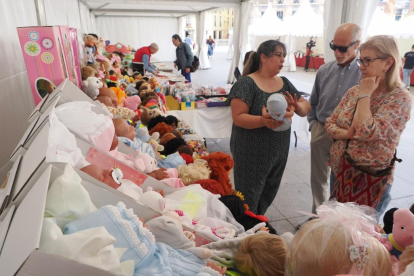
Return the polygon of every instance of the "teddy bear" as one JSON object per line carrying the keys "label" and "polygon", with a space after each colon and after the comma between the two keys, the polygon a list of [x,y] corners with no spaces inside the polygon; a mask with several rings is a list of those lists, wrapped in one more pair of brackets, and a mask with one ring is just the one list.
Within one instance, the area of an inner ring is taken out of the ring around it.
{"label": "teddy bear", "polygon": [[153,147],[154,150],[159,152],[164,150],[164,146],[160,145],[159,145],[158,141],[160,134],[157,132],[152,133],[152,135],[150,136],[147,128],[146,127],[142,127],[138,129],[136,129],[136,137],[142,141],[149,144]]}
{"label": "teddy bear", "polygon": [[92,99],[95,100],[99,94],[99,88],[103,88],[103,84],[98,78],[94,77],[89,77],[84,81],[82,81],[82,91]]}
{"label": "teddy bear", "polygon": [[289,119],[284,117],[286,113],[286,110],[288,107],[287,101],[283,95],[279,93],[275,93],[270,96],[267,101],[267,111],[271,117],[277,121],[283,121],[282,125],[272,130],[275,131],[284,131],[290,128],[292,121]]}
{"label": "teddy bear", "polygon": [[161,115],[161,114],[160,110],[156,108],[154,109],[149,109],[145,107],[142,107],[141,120],[142,124],[147,125],[148,125],[149,121],[153,118],[157,117],[157,116]]}

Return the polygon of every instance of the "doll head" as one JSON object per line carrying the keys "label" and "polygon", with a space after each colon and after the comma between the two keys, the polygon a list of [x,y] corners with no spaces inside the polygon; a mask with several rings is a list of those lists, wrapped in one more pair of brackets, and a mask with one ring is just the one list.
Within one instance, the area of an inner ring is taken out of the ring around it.
{"label": "doll head", "polygon": [[95,44],[96,40],[94,36],[90,35],[84,35],[83,38],[86,46],[91,47],[93,47]]}
{"label": "doll head", "polygon": [[139,80],[135,82],[135,89],[139,91],[140,88],[142,84],[146,83],[146,81],[144,80]]}
{"label": "doll head", "polygon": [[151,85],[148,83],[144,83],[139,87],[138,91],[139,89],[139,93],[141,93],[141,91],[146,90],[151,90]]}
{"label": "doll head", "polygon": [[185,186],[186,185],[187,186],[194,183],[199,180],[205,179],[209,179],[210,174],[210,170],[206,161],[201,159],[198,159],[191,164],[178,166],[177,168],[179,176],[182,180]]}
{"label": "doll head", "polygon": [[267,108],[268,112],[272,117],[274,119],[279,121],[282,120],[286,113],[286,110],[288,106],[287,102],[285,98],[282,94],[278,93],[275,93],[270,96],[267,101]]}
{"label": "doll head", "polygon": [[131,140],[134,140],[135,136],[135,128],[132,126],[128,125],[128,124],[125,119],[115,118],[117,119],[113,119],[113,121],[115,128],[115,134],[120,137],[125,137]]}
{"label": "doll head", "polygon": [[256,275],[265,276],[283,276],[285,272],[285,262],[287,250],[287,243],[281,237],[263,232],[248,237],[243,240],[236,255],[236,265],[239,271],[245,275],[252,276]]}
{"label": "doll head", "polygon": [[98,101],[106,106],[114,107],[113,106],[113,104],[111,98],[110,98],[106,96],[98,96],[96,100],[98,100]]}
{"label": "doll head", "polygon": [[215,152],[201,158],[207,161],[209,166],[212,171],[211,178],[217,180],[222,186],[225,191],[226,195],[232,194],[232,184],[230,183],[229,172],[233,167],[234,163],[233,159],[228,155],[222,152]]}
{"label": "doll head", "polygon": [[366,214],[365,207],[356,205],[352,203],[343,204],[332,201],[333,202],[326,202],[316,210],[321,218],[312,220],[304,225],[295,236],[288,250],[286,261],[286,275],[291,276],[329,276],[341,274],[354,274],[370,276],[388,276],[391,269],[391,261],[387,249],[372,235],[379,236],[374,230],[376,221],[371,216]]}
{"label": "doll head", "polygon": [[102,182],[115,189],[116,189],[121,185],[117,183],[114,179],[113,175],[113,170],[105,170],[100,167],[97,165],[92,164],[82,168],[81,170],[94,178]]}
{"label": "doll head", "polygon": [[119,62],[115,60],[113,64],[114,69],[115,68],[119,68],[120,67],[120,63]]}
{"label": "doll head", "polygon": [[187,145],[184,139],[180,138],[177,137],[170,140],[166,143],[164,153],[166,155],[172,154],[176,152],[177,152],[178,148],[183,145]]}
{"label": "doll head", "polygon": [[89,77],[95,77],[97,72],[93,67],[89,66],[85,66],[81,68],[81,75],[82,81],[86,80]]}
{"label": "doll head", "polygon": [[109,88],[105,87],[103,87],[99,89],[100,93],[98,94],[101,96],[106,96],[110,98],[114,107],[117,107],[118,105],[118,101],[116,96],[114,92],[114,91]]}
{"label": "doll head", "polygon": [[178,124],[178,119],[176,117],[172,115],[169,115],[165,117],[165,122],[172,127],[173,127],[173,131],[174,130],[177,128]]}
{"label": "doll head", "polygon": [[141,122],[145,125],[147,125],[151,119],[155,117],[160,115],[160,111],[157,109],[153,109],[151,110],[145,107],[143,107],[142,110],[141,118]]}
{"label": "doll head", "polygon": [[177,137],[173,134],[171,133],[167,133],[163,135],[160,140],[160,144],[164,146],[166,146],[167,142],[171,140],[172,139],[176,138]]}

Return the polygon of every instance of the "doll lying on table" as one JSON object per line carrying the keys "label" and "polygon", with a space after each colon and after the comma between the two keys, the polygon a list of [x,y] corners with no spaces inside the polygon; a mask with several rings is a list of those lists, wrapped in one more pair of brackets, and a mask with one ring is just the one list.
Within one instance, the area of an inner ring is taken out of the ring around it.
{"label": "doll lying on table", "polygon": [[66,168],[64,174],[56,179],[51,185],[48,191],[39,250],[52,254],[61,256],[117,274],[128,275],[163,275],[202,276],[207,275],[214,276],[223,275],[225,271],[213,263],[202,259],[187,251],[173,248],[163,243],[157,242],[154,236],[148,228],[144,221],[134,214],[133,209],[128,209],[124,203],[120,202],[115,206],[109,205],[97,209],[92,202],[87,191],[81,184],[81,178],[72,170]]}
{"label": "doll lying on table", "polygon": [[342,275],[389,276],[391,271],[391,259],[386,249],[378,239],[380,234],[376,232],[376,225],[375,210],[369,207],[363,206],[359,206],[353,203],[342,204],[335,201],[330,201],[325,203],[317,209],[317,214],[319,218],[306,223],[302,227],[296,234],[288,250],[286,262],[287,276],[323,276]]}

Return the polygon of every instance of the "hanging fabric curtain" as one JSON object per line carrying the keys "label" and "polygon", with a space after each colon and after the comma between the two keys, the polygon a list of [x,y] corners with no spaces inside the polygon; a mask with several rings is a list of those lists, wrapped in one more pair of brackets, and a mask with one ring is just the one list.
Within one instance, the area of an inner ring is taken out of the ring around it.
{"label": "hanging fabric curtain", "polygon": [[232,84],[235,80],[234,71],[237,66],[241,72],[242,70],[242,60],[244,57],[248,40],[248,27],[249,19],[253,3],[252,1],[242,2],[241,7],[239,6],[234,8],[234,17],[233,40],[233,47],[234,51],[233,58],[228,77],[227,82]]}
{"label": "hanging fabric curtain", "polygon": [[210,68],[210,63],[208,59],[207,52],[208,51],[206,41],[206,12],[202,12],[196,17],[197,19],[197,43],[199,48],[198,52],[198,56],[200,63],[199,69],[206,69]]}

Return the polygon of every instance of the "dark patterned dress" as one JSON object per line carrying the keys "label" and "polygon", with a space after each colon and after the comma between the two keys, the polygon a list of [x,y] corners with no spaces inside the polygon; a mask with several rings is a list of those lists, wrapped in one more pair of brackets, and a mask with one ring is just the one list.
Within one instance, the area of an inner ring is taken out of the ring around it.
{"label": "dark patterned dress", "polygon": [[[236,190],[242,192],[249,207],[252,212],[263,215],[273,201],[277,194],[286,164],[289,150],[291,129],[284,131],[274,131],[265,127],[253,129],[244,129],[233,124],[230,145],[231,152],[234,160],[234,178]],[[262,107],[266,106],[268,98],[275,93],[284,93],[289,90],[293,97],[296,93],[298,100],[301,96],[297,90],[287,78],[283,77],[282,78],[284,84],[281,90],[271,93],[267,93],[261,90],[256,84],[252,78],[246,76],[237,81],[232,88],[227,99],[228,106],[233,98],[241,98],[250,107],[249,114],[254,115],[261,116],[262,112]]]}

